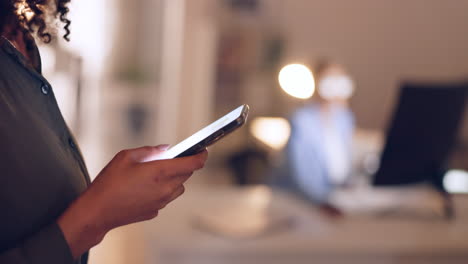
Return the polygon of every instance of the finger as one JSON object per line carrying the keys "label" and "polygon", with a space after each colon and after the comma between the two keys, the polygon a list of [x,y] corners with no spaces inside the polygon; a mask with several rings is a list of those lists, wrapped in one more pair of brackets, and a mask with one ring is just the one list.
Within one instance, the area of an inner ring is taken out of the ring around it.
{"label": "finger", "polygon": [[134,162],[139,162],[137,163],[145,162],[150,160],[154,160],[153,156],[154,157],[165,151],[169,148],[169,145],[166,144],[155,146],[146,146],[133,149],[131,149],[125,150],[120,153],[125,159],[128,159]]}
{"label": "finger", "polygon": [[169,181],[173,186],[177,186],[185,183],[193,174],[193,172],[188,174],[176,175],[174,176],[167,180],[169,180]]}
{"label": "finger", "polygon": [[157,174],[161,177],[173,177],[179,175],[189,174],[196,170],[203,168],[205,163],[207,159],[207,150],[191,156],[166,160],[160,160],[152,161],[141,164],[142,167],[149,170],[153,170],[155,172],[151,175]]}
{"label": "finger", "polygon": [[137,222],[150,220],[158,216],[159,212],[158,213],[158,209],[153,210],[155,211],[151,211],[145,214],[138,217],[137,218]]}
{"label": "finger", "polygon": [[171,195],[167,200],[166,203],[166,205],[173,201],[180,196],[185,192],[185,187],[183,185],[179,185],[177,188]]}

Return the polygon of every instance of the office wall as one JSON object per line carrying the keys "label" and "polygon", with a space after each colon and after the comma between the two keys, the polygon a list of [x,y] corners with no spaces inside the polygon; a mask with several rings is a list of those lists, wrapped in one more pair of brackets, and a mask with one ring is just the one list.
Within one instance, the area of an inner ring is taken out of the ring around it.
{"label": "office wall", "polygon": [[[274,0],[265,2],[267,13],[274,14],[272,22],[280,27],[287,40],[287,60],[312,61],[319,58],[332,58],[344,63],[351,71],[357,82],[357,92],[352,101],[352,107],[356,114],[359,125],[366,128],[385,128],[395,102],[400,80],[449,80],[468,76],[468,1],[460,0],[394,0],[390,1],[360,0],[347,1],[343,0],[294,0],[288,1]],[[463,135],[468,141],[468,118]]]}

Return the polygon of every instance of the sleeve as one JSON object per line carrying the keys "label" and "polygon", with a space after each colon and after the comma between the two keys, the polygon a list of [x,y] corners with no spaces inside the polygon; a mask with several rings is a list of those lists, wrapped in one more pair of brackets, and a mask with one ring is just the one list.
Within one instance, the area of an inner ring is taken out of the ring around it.
{"label": "sleeve", "polygon": [[[318,149],[320,146],[314,143],[311,133],[316,133],[317,129],[310,120],[301,120],[301,115],[296,115],[291,119],[292,131],[291,137],[288,144],[287,149],[291,170],[291,173],[298,188],[310,199],[318,203],[321,203],[327,200],[331,187],[327,179],[324,162],[320,157]],[[304,123],[308,123],[308,126],[304,126]]]}
{"label": "sleeve", "polygon": [[0,263],[5,264],[40,264],[44,263],[53,264],[70,264],[74,263],[74,260],[66,240],[62,232],[57,223],[54,223],[44,228],[35,234],[25,239],[18,244],[16,246],[5,251],[0,252]]}

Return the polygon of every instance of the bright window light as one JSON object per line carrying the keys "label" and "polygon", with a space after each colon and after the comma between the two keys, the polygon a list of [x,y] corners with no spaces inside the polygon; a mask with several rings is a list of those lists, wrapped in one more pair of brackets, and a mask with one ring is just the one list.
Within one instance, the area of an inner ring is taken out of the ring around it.
{"label": "bright window light", "polygon": [[56,62],[56,54],[53,48],[49,45],[41,45],[37,48],[39,48],[41,56],[42,66],[42,73],[47,77],[55,72]]}
{"label": "bright window light", "polygon": [[310,98],[313,94],[315,90],[315,84],[313,75],[309,68],[304,65],[300,64],[289,64],[282,68],[280,72],[278,77],[279,83],[282,89],[288,94],[296,98],[305,99]]}
{"label": "bright window light", "polygon": [[259,117],[254,119],[251,123],[250,132],[255,138],[269,147],[275,150],[280,150],[285,146],[289,139],[291,131],[290,124],[286,119],[278,117]]}
{"label": "bright window light", "polygon": [[[115,1],[109,0],[103,0],[99,1],[93,0],[81,0],[70,2],[70,12],[68,17],[72,21],[71,30],[70,42],[63,42],[64,46],[76,54],[83,58],[83,70],[85,75],[92,76],[98,76],[103,71],[105,60],[111,50],[110,47],[114,38],[115,29],[114,25],[116,22],[114,16],[116,13],[116,5]],[[60,35],[64,33],[62,31]]]}
{"label": "bright window light", "polygon": [[444,188],[450,193],[468,193],[468,172],[460,170],[449,170],[445,175],[443,180]]}

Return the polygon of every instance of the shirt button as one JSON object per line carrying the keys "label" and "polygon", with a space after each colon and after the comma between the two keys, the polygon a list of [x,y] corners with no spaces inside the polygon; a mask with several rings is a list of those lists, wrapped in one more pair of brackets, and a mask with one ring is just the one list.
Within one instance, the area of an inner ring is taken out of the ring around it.
{"label": "shirt button", "polygon": [[45,95],[47,95],[49,93],[50,89],[50,88],[48,84],[43,84],[41,87],[41,92]]}
{"label": "shirt button", "polygon": [[76,147],[76,146],[72,138],[70,138],[69,137],[68,142],[71,148],[75,149]]}

